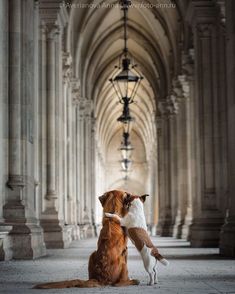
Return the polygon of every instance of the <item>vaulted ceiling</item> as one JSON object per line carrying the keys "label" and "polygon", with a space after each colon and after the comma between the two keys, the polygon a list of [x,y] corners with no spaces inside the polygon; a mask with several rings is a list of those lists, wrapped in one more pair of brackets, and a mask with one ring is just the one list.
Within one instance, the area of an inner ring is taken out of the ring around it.
{"label": "vaulted ceiling", "polygon": [[[70,21],[68,31],[68,50],[73,54],[75,71],[81,82],[81,92],[83,96],[93,100],[94,104],[94,115],[96,119],[96,134],[103,153],[106,154],[113,139],[121,127],[117,120],[121,113],[122,108],[109,81],[118,62],[118,58],[123,49],[123,13],[118,5],[118,0],[109,1],[109,8],[94,8],[94,5],[104,4],[108,1],[82,1],[76,0],[73,4],[70,13]],[[132,104],[130,108],[135,120],[133,130],[145,146],[146,156],[150,150],[152,142],[156,137],[156,126],[155,119],[157,108],[157,101],[165,98],[170,91],[172,78],[177,74],[181,57],[180,50],[182,46],[184,29],[182,18],[182,14],[185,7],[185,1],[178,1],[176,8],[162,8],[156,7],[156,3],[169,3],[170,1],[143,0],[143,1],[132,0],[133,6],[129,9],[128,18],[128,48],[138,64],[138,68],[144,78],[136,98],[136,103]],[[151,8],[141,8],[140,3],[154,6]],[[79,5],[83,2],[83,8]]]}

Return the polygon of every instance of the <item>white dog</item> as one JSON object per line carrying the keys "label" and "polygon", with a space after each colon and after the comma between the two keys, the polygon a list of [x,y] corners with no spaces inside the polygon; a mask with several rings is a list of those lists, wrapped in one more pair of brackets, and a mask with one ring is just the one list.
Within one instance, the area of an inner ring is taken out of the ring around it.
{"label": "white dog", "polygon": [[163,264],[167,266],[169,262],[159,254],[158,250],[153,244],[147,232],[147,228],[143,205],[145,201],[147,195],[140,196],[131,196],[129,193],[125,201],[128,208],[128,212],[126,216],[122,218],[116,214],[105,213],[106,217],[112,218],[119,222],[121,226],[127,227],[129,237],[140,253],[144,264],[145,269],[148,273],[150,278],[148,285],[158,284],[157,269],[157,260]]}

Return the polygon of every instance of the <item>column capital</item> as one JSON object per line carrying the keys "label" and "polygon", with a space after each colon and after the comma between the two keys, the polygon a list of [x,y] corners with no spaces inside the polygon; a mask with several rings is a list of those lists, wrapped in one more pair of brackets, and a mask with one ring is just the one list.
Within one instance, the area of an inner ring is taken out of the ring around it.
{"label": "column capital", "polygon": [[[63,82],[65,83],[67,82],[68,84],[71,80],[72,74],[72,57],[70,53],[68,52],[63,52]],[[78,87],[79,89],[79,84]]]}
{"label": "column capital", "polygon": [[188,54],[183,54],[182,57],[182,73],[187,76],[187,80],[190,81],[194,79],[194,64],[195,50],[193,49],[189,49]]}
{"label": "column capital", "polygon": [[182,97],[186,99],[187,101],[189,98],[190,92],[190,88],[188,80],[186,75],[180,75],[178,78],[182,88]]}
{"label": "column capital", "polygon": [[80,95],[78,103],[79,108],[80,118],[90,118],[91,116],[91,115],[93,108],[93,101],[84,97],[81,97]]}
{"label": "column capital", "polygon": [[50,40],[55,40],[55,39],[61,32],[61,30],[60,26],[59,26],[55,24],[47,24],[46,27],[47,39]]}
{"label": "column capital", "polygon": [[62,0],[56,0],[50,1],[44,0],[40,0],[39,3],[39,11],[40,19],[46,23],[49,24],[54,24],[58,25],[63,29],[68,22],[69,18],[68,12]]}
{"label": "column capital", "polygon": [[162,118],[169,118],[172,116],[173,116],[178,113],[178,109],[179,109],[177,98],[174,94],[173,92],[163,101],[159,101],[158,105],[158,109]]}
{"label": "column capital", "polygon": [[186,14],[186,20],[194,26],[198,24],[199,23],[208,23],[212,22],[218,17],[219,13],[219,9],[215,0],[191,0]]}

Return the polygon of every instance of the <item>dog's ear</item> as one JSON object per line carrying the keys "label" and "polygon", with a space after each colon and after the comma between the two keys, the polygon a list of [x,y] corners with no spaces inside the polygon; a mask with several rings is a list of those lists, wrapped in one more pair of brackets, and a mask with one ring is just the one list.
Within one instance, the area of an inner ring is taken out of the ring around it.
{"label": "dog's ear", "polygon": [[145,201],[147,196],[149,196],[149,194],[145,194],[141,196],[140,197],[141,200],[144,204]]}
{"label": "dog's ear", "polygon": [[126,194],[124,200],[124,204],[127,205],[130,203],[131,199],[131,194],[130,194],[126,192]]}
{"label": "dog's ear", "polygon": [[100,201],[102,206],[104,206],[104,205],[106,201],[109,196],[109,193],[106,193],[101,196],[99,198]]}

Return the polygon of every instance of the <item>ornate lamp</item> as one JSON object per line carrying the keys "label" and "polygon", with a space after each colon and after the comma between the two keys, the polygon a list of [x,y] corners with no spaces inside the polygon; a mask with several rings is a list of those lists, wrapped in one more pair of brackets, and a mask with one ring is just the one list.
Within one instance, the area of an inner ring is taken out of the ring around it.
{"label": "ornate lamp", "polygon": [[120,148],[123,159],[130,159],[133,148],[134,149],[131,144],[129,140],[129,133],[124,131],[123,134],[123,140],[121,144],[121,147]]}
{"label": "ornate lamp", "polygon": [[[127,105],[134,102],[134,99],[140,83],[143,78],[136,69],[137,65],[131,61],[131,56],[128,51],[127,42],[127,21],[128,9],[131,3],[131,0],[120,0],[121,9],[123,10],[124,14],[124,48],[122,53],[119,59],[119,66],[115,67],[120,70],[118,74],[110,79],[110,81],[118,97],[120,103],[124,104],[124,108],[123,113],[126,114],[128,109],[127,110]],[[122,118],[120,116],[119,120]]]}

